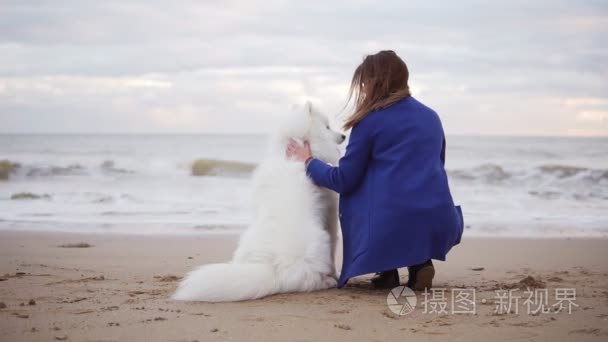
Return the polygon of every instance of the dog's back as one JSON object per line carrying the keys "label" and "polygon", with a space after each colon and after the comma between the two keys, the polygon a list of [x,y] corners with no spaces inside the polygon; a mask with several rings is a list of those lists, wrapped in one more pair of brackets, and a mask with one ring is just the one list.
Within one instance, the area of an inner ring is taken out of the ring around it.
{"label": "dog's back", "polygon": [[[253,180],[254,185],[255,221],[243,235],[233,258],[234,262],[261,262],[270,263],[276,266],[278,270],[286,264],[291,264],[296,260],[306,257],[311,250],[316,248],[315,244],[322,244],[328,251],[315,257],[328,260],[325,256],[330,254],[330,242],[325,227],[326,213],[329,208],[335,208],[330,201],[336,200],[331,196],[326,196],[323,190],[315,186],[306,175],[302,163],[278,158],[265,160],[256,170]],[[318,271],[329,274],[329,270],[324,269]]]}
{"label": "dog's back", "polygon": [[238,247],[231,263],[223,264],[205,265],[192,272],[183,280],[173,298],[178,300],[221,301],[234,301],[258,298],[275,293],[325,289],[336,285],[335,270],[332,253],[335,242],[335,228],[328,221],[335,220],[336,196],[314,185],[306,175],[304,165],[300,162],[286,159],[284,151],[286,145],[284,139],[275,139],[268,155],[258,166],[252,177],[255,220],[241,236]]}

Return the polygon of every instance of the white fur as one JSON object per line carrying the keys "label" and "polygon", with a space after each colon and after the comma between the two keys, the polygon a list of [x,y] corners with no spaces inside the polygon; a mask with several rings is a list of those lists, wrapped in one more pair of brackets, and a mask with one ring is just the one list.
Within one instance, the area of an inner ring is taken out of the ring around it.
{"label": "white fur", "polygon": [[328,120],[308,103],[302,108],[298,108],[280,128],[270,144],[267,157],[260,163],[253,175],[255,220],[242,235],[231,263],[204,265],[189,273],[179,286],[172,298],[178,300],[203,301],[213,302],[234,301],[254,299],[277,293],[314,291],[337,286],[334,259],[337,231],[337,196],[329,190],[315,186],[307,176],[302,162],[286,159],[285,152],[290,138],[309,141],[313,156],[335,164],[339,156],[338,145],[344,140],[344,136],[329,129]]}

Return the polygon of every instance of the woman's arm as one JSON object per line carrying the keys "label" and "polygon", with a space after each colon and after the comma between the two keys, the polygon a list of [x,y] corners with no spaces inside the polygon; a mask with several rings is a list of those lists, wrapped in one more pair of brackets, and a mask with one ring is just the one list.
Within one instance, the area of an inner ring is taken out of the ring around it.
{"label": "woman's arm", "polygon": [[339,165],[334,167],[329,165],[324,162],[314,158],[309,161],[306,168],[307,173],[316,184],[330,189],[342,194],[346,194],[355,190],[359,185],[364,177],[371,152],[372,144],[369,132],[364,129],[359,124],[352,128],[350,139],[347,146],[345,155],[339,160]]}

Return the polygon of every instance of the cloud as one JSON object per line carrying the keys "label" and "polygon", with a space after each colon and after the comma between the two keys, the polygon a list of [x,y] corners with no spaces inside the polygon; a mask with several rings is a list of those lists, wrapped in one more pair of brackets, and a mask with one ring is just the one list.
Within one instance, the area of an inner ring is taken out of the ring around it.
{"label": "cloud", "polygon": [[[566,134],[591,131],[580,113],[608,111],[608,47],[604,41],[608,33],[608,4],[598,1],[516,1],[494,4],[483,1],[444,2],[424,1],[387,1],[379,5],[374,1],[298,2],[276,0],[261,2],[239,1],[88,1],[66,0],[62,1],[4,1],[0,9],[0,117],[4,121],[0,131],[169,132],[263,132],[269,122],[284,114],[292,104],[311,98],[339,124],[351,74],[364,55],[382,49],[394,49],[409,63],[413,93],[441,113],[448,134]],[[608,134],[605,127],[598,127],[592,134]]]}
{"label": "cloud", "polygon": [[577,119],[585,121],[594,121],[603,122],[608,120],[608,111],[590,110],[586,111],[582,111],[577,115]]}

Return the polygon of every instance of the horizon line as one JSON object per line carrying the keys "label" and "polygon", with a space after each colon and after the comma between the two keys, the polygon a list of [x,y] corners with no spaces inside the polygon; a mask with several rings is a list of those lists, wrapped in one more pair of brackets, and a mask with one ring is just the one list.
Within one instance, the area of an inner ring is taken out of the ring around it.
{"label": "horizon line", "polygon": [[[0,132],[0,135],[6,136],[15,135],[37,135],[41,136],[46,135],[73,135],[110,136],[114,135],[118,136],[159,135],[157,136],[167,135],[200,135],[249,136],[266,136],[271,132]],[[606,135],[592,134],[587,135],[547,134],[515,134],[511,133],[499,134],[469,133],[457,133],[455,134],[446,134],[447,137],[482,137],[511,138],[608,138],[608,132]]]}

